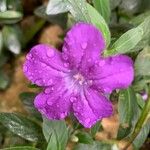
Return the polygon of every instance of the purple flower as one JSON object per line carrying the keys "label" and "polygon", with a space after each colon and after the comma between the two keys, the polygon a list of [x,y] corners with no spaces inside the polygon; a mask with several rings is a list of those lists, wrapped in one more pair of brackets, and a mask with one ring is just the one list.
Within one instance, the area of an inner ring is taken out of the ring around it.
{"label": "purple flower", "polygon": [[36,108],[45,116],[49,119],[62,119],[66,117],[72,111],[81,124],[88,128],[90,127],[98,121],[105,117],[109,117],[112,113],[112,105],[110,101],[104,95],[110,93],[115,89],[119,89],[128,87],[131,83],[133,79],[134,74],[133,67],[133,62],[128,56],[122,55],[115,56],[107,58],[102,58],[100,55],[105,48],[105,42],[101,32],[92,25],[84,23],[79,23],[74,25],[71,30],[67,33],[62,51],[62,53],[51,47],[47,45],[41,44],[36,46],[32,48],[28,55],[27,55],[23,70],[28,79],[39,86],[44,88],[43,92],[36,96],[34,103]]}

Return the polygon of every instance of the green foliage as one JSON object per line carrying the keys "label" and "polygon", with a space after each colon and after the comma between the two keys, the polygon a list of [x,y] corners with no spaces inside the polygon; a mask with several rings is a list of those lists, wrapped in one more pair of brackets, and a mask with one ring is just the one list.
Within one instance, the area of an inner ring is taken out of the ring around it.
{"label": "green foliage", "polygon": [[10,79],[9,78],[6,73],[1,70],[0,71],[0,89],[4,90],[5,89],[8,87]]}
{"label": "green foliage", "polygon": [[106,51],[106,54],[104,55],[109,55],[122,54],[124,53],[136,51],[135,46],[146,36],[150,37],[150,32],[148,28],[149,25],[150,27],[150,17],[147,17],[140,25],[135,28],[132,29],[123,34],[112,46],[110,50]]}
{"label": "green foliage", "polygon": [[86,132],[80,132],[75,135],[77,136],[79,141],[77,142],[87,144],[92,144],[93,142],[93,140],[91,136],[89,136],[91,135]]}
{"label": "green foliage", "polygon": [[97,132],[101,129],[101,124],[99,120],[96,124],[91,127],[90,132],[92,136],[93,138]]}
{"label": "green foliage", "polygon": [[77,144],[74,149],[75,150],[111,150],[111,145],[107,144],[104,144],[99,142],[95,142],[92,144]]}
{"label": "green foliage", "polygon": [[43,137],[44,138],[42,133],[41,128],[38,124],[27,118],[17,114],[9,113],[0,113],[0,123],[7,128],[12,132],[17,135],[29,141],[37,142],[38,141],[43,141]]}
{"label": "green foliage", "polygon": [[117,139],[121,139],[125,137],[130,133],[131,129],[133,126],[132,121],[133,123],[133,118],[135,122],[138,120],[135,120],[139,117],[138,113],[137,109],[138,111],[138,106],[135,93],[133,89],[131,87],[125,90],[120,91],[118,104],[118,108],[119,116],[120,126],[117,137],[119,138]]}
{"label": "green foliage", "polygon": [[4,26],[3,31],[2,29],[2,33],[4,38],[3,41],[4,39],[4,44],[6,48],[10,51],[15,54],[19,54],[21,51],[22,45],[21,41],[22,43],[22,39],[23,35],[21,30],[19,26]]}
{"label": "green foliage", "polygon": [[42,120],[41,115],[34,106],[34,99],[36,95],[36,93],[28,92],[24,92],[25,93],[21,93],[19,96],[25,108],[30,115],[39,120]]}
{"label": "green foliage", "polygon": [[27,146],[16,146],[18,147],[13,147],[1,149],[4,150],[40,150],[38,149],[33,147]]}
{"label": "green foliage", "polygon": [[67,127],[65,121],[57,121],[51,120],[53,121],[48,120],[45,118],[43,118],[43,133],[47,142],[48,142],[47,150],[64,150],[66,146],[68,139],[68,135],[69,135]]}
{"label": "green foliage", "polygon": [[110,0],[93,0],[93,4],[94,6],[97,10],[103,17],[108,24],[110,20],[111,11],[110,8]]}
{"label": "green foliage", "polygon": [[141,51],[138,55],[135,61],[135,71],[136,75],[145,75],[143,76],[148,75],[150,75],[150,69],[149,71],[150,65],[150,46],[148,46],[144,48],[145,49]]}

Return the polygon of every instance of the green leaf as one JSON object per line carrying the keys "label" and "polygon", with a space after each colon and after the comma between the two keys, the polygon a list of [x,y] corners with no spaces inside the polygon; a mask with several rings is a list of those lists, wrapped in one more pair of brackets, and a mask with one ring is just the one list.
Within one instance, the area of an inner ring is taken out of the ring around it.
{"label": "green leaf", "polygon": [[1,56],[1,52],[3,47],[3,38],[1,30],[0,33],[0,54]]}
{"label": "green leaf", "polygon": [[86,132],[79,132],[79,133],[75,135],[78,137],[79,143],[90,144],[94,143],[93,142],[93,140],[91,136],[89,136],[91,135]]}
{"label": "green leaf", "polygon": [[61,13],[67,12],[68,11],[68,7],[66,7],[68,3],[67,2],[66,0],[50,0],[48,3],[46,10],[46,13],[49,15],[55,15]]}
{"label": "green leaf", "polygon": [[29,26],[28,25],[25,29],[24,27],[23,34],[25,38],[24,41],[25,45],[26,44],[31,41],[37,32],[42,28],[45,23],[45,20],[41,19],[36,19],[34,23]]}
{"label": "green leaf", "polygon": [[100,143],[101,142],[95,142],[92,144],[77,144],[74,149],[75,150],[111,150],[112,149],[111,146],[112,145]]}
{"label": "green leaf", "polygon": [[102,16],[105,20],[105,21],[109,23],[110,19],[111,12],[110,7],[110,0],[93,0],[93,2],[94,6],[97,10]]}
{"label": "green leaf", "polygon": [[87,9],[87,5],[86,0],[66,0],[68,4],[67,5],[68,9],[71,13],[77,22],[82,21],[89,23],[91,22],[91,19],[89,15],[90,15]]}
{"label": "green leaf", "polygon": [[66,13],[54,15],[47,15],[46,12],[46,7],[45,6],[41,6],[37,8],[37,10],[36,8],[34,12],[35,14],[36,15],[41,18],[42,18],[42,22],[43,20],[44,19],[54,24],[57,24],[64,28],[66,27],[67,18],[67,14]]}
{"label": "green leaf", "polygon": [[9,24],[13,24],[19,22],[22,18],[23,17],[22,13],[18,12],[19,11],[8,10],[7,11],[1,12],[0,13],[0,22],[2,23]]}
{"label": "green leaf", "polygon": [[47,139],[48,145],[47,150],[64,150],[66,146],[68,139],[68,131],[65,121],[54,121],[48,120],[44,118],[43,119],[43,131],[46,141]]}
{"label": "green leaf", "polygon": [[9,26],[4,26],[3,30],[2,31],[2,35],[3,33],[5,47],[7,47],[9,51],[10,51],[15,54],[19,54],[21,50],[21,46],[23,39],[22,39],[23,37],[21,29],[20,30],[19,26],[11,26],[7,25]]}
{"label": "green leaf", "polygon": [[6,73],[5,73],[2,71],[0,71],[0,89],[4,90],[5,89],[8,87],[10,79],[9,78]]}
{"label": "green leaf", "polygon": [[19,96],[22,102],[26,109],[31,115],[39,120],[43,120],[42,119],[40,114],[34,106],[34,99],[36,95],[36,93],[30,92],[23,92],[25,93],[21,93]]}
{"label": "green leaf", "polygon": [[119,114],[120,127],[118,133],[117,137],[119,138],[117,139],[121,139],[127,136],[130,132],[129,132],[136,122],[139,116],[138,109],[137,111],[138,107],[138,106],[135,93],[133,89],[130,86],[129,88],[125,90],[121,90],[119,94],[118,110]]}
{"label": "green leaf", "polygon": [[2,150],[40,150],[38,149],[33,147],[27,146],[16,146],[18,147],[13,147],[1,149]]}
{"label": "green leaf", "polygon": [[137,27],[130,30],[129,30],[120,37],[112,46],[110,50],[106,51],[106,56],[118,54],[121,54],[129,52],[137,51],[136,48],[137,44],[145,38],[150,37],[150,28],[149,30],[150,22],[150,17],[147,17],[144,21],[143,23],[142,23],[138,26]]}
{"label": "green leaf", "polygon": [[97,27],[102,33],[106,42],[107,47],[108,47],[110,43],[111,37],[108,25],[107,24],[103,18],[97,11],[95,8],[88,4],[87,5],[88,13],[91,19],[91,23]]}
{"label": "green leaf", "polygon": [[135,61],[135,72],[136,76],[139,75],[144,75],[142,76],[149,75],[150,75],[150,69],[149,71],[150,65],[150,46],[146,46],[148,47],[145,47],[143,51],[140,52]]}
{"label": "green leaf", "polygon": [[150,121],[148,121],[143,127],[140,132],[136,138],[133,142],[134,146],[138,149],[141,147],[147,138],[148,135],[150,131]]}
{"label": "green leaf", "polygon": [[118,110],[119,114],[119,119],[121,124],[125,124],[130,125],[131,123],[133,113],[134,115],[133,109],[135,105],[134,105],[136,101],[136,96],[132,88],[129,88],[125,90],[121,90],[119,94]]}
{"label": "green leaf", "polygon": [[90,128],[90,132],[92,136],[93,137],[94,137],[96,133],[100,130],[101,126],[101,124],[99,120],[94,126],[92,126],[91,130]]}
{"label": "green leaf", "polygon": [[8,55],[7,55],[3,53],[1,53],[0,56],[0,67],[1,67],[6,63],[8,59]]}
{"label": "green leaf", "polygon": [[20,115],[19,115],[12,113],[0,113],[0,123],[1,123],[12,132],[17,135],[29,141],[37,142],[41,141],[39,142],[43,141],[43,137],[44,139],[42,132],[41,127],[36,123],[31,120],[27,119],[27,118]]}

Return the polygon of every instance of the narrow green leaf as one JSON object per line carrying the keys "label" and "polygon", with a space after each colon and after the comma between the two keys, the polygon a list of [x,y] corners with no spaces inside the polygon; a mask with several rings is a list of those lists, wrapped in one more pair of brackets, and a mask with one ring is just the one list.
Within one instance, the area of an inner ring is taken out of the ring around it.
{"label": "narrow green leaf", "polygon": [[13,24],[19,22],[22,18],[23,16],[21,12],[10,10],[6,10],[8,11],[0,12],[0,22],[2,23],[9,24]]}
{"label": "narrow green leaf", "polygon": [[49,15],[55,15],[61,13],[67,12],[68,11],[68,7],[66,7],[68,3],[67,2],[66,0],[50,0],[48,3],[46,10],[46,13]]}
{"label": "narrow green leaf", "polygon": [[93,140],[91,136],[89,136],[91,135],[86,132],[80,132],[77,134],[76,135],[78,138],[79,139],[79,143],[90,144],[94,143],[93,142]]}
{"label": "narrow green leaf", "polygon": [[0,123],[1,123],[12,132],[17,135],[29,141],[37,142],[41,141],[39,142],[43,141],[43,137],[44,139],[41,128],[39,125],[23,116],[12,113],[0,113]]}
{"label": "narrow green leaf", "polygon": [[0,33],[0,54],[1,56],[1,52],[3,47],[3,38],[1,30]]}
{"label": "narrow green leaf", "polygon": [[64,150],[66,146],[68,139],[68,131],[65,121],[56,121],[48,120],[45,118],[43,118],[43,131],[46,141],[47,139],[48,145],[47,150]]}
{"label": "narrow green leaf", "polygon": [[34,106],[34,99],[36,95],[36,93],[30,92],[23,92],[25,93],[21,93],[19,96],[25,108],[29,113],[30,114],[34,117],[38,119],[38,120],[42,120],[42,118],[40,114]]}
{"label": "narrow green leaf", "polygon": [[143,76],[148,75],[150,75],[150,46],[146,46],[148,47],[145,47],[143,51],[140,52],[135,61],[135,72],[136,76],[139,75],[145,75]]}
{"label": "narrow green leaf", "polygon": [[110,0],[93,0],[93,2],[94,6],[97,10],[103,17],[108,24],[110,20],[111,9],[110,11]]}
{"label": "narrow green leaf", "polygon": [[106,42],[107,48],[109,45],[111,40],[111,36],[108,25],[107,24],[103,18],[98,12],[95,8],[88,4],[87,5],[88,13],[91,19],[91,23],[95,25],[99,30],[100,28],[100,30],[102,33]]}
{"label": "narrow green leaf", "polygon": [[66,27],[67,18],[67,14],[65,13],[58,14],[54,15],[53,14],[51,15],[47,15],[46,12],[46,8],[43,4],[43,6],[38,6],[40,7],[36,8],[34,12],[35,14],[36,15],[41,18],[41,21],[43,21],[43,19],[54,24],[57,24],[64,28]]}
{"label": "narrow green leaf", "polygon": [[4,39],[5,48],[6,46],[8,50],[15,54],[19,54],[21,50],[21,46],[23,39],[22,40],[23,36],[22,32],[19,26],[4,26],[3,31],[2,29],[2,33],[4,38],[3,41]]}
{"label": "narrow green leaf", "polygon": [[5,72],[1,71],[0,72],[0,89],[4,90],[5,89],[8,87],[10,79],[9,78]]}
{"label": "narrow green leaf", "polygon": [[147,138],[147,137],[150,132],[150,121],[148,121],[143,127],[140,132],[136,138],[133,142],[134,145],[137,149],[141,148],[141,147]]}
{"label": "narrow green leaf", "polygon": [[139,116],[139,113],[137,109],[138,109],[138,106],[135,93],[133,89],[131,87],[125,90],[121,90],[119,94],[118,110],[119,114],[120,127],[118,133],[117,138],[120,139],[125,138],[130,132],[132,128],[136,122]]}
{"label": "narrow green leaf", "polygon": [[2,150],[40,150],[38,149],[33,147],[27,146],[16,146],[18,147],[13,147],[1,149]]}
{"label": "narrow green leaf", "polygon": [[[123,34],[112,46],[111,49],[105,52],[105,56],[113,55],[117,54],[121,54],[129,52],[137,51],[136,46],[139,45],[137,44],[143,40],[141,39],[145,39],[145,37],[149,39],[150,35],[150,28],[149,30],[150,22],[150,17],[147,17],[140,25],[135,28],[132,29]],[[139,51],[139,48],[138,49]]]}
{"label": "narrow green leaf", "polygon": [[92,144],[77,144],[74,149],[75,150],[111,150],[112,149],[111,146],[112,145],[100,143],[101,142],[95,142]]}
{"label": "narrow green leaf", "polygon": [[68,9],[74,17],[77,22],[79,21],[83,21],[89,23],[91,22],[91,19],[89,15],[91,14],[88,13],[86,0],[66,0],[68,4],[67,5]]}
{"label": "narrow green leaf", "polygon": [[94,126],[92,126],[91,130],[90,128],[90,132],[92,136],[93,137],[94,137],[96,133],[100,130],[101,126],[101,124],[99,120]]}
{"label": "narrow green leaf", "polygon": [[134,104],[136,101],[136,96],[133,90],[131,89],[133,88],[129,88],[125,90],[121,90],[119,96],[118,109],[119,115],[119,119],[121,124],[125,124],[130,125],[132,119],[132,115],[134,114],[133,110]]}

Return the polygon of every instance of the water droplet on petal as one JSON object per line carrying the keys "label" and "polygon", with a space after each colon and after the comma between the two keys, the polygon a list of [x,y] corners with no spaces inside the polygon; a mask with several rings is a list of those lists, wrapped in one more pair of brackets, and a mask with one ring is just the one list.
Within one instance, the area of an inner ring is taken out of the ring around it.
{"label": "water droplet on petal", "polygon": [[50,106],[52,106],[53,103],[49,100],[47,100],[47,104]]}
{"label": "water droplet on petal", "polygon": [[64,118],[66,115],[66,113],[61,113],[60,116],[62,118]]}
{"label": "water droplet on petal", "polygon": [[62,55],[62,56],[64,60],[68,60],[68,56],[65,54]]}
{"label": "water droplet on petal", "polygon": [[64,67],[68,68],[69,67],[69,63],[64,63]]}
{"label": "water droplet on petal", "polygon": [[42,68],[43,67],[46,67],[46,64],[45,63],[41,63]]}
{"label": "water droplet on petal", "polygon": [[52,85],[53,83],[53,79],[50,79],[48,82],[49,85]]}
{"label": "water droplet on petal", "polygon": [[32,54],[27,54],[26,59],[28,60],[32,59]]}
{"label": "water droplet on petal", "polygon": [[103,60],[99,62],[99,66],[101,66],[101,67],[105,65],[105,61]]}
{"label": "water droplet on petal", "polygon": [[87,42],[83,42],[81,45],[82,49],[86,49],[87,47]]}
{"label": "water droplet on petal", "polygon": [[28,70],[27,66],[24,65],[23,69],[26,73]]}
{"label": "water droplet on petal", "polygon": [[72,102],[76,101],[78,99],[75,97],[71,97],[70,100]]}
{"label": "water droplet on petal", "polygon": [[92,60],[91,58],[90,58],[86,61],[90,63]]}
{"label": "water droplet on petal", "polygon": [[51,88],[47,88],[46,90],[45,88],[45,93],[47,94],[51,92]]}
{"label": "water droplet on petal", "polygon": [[86,125],[87,124],[90,122],[90,118],[87,118],[85,121]]}
{"label": "water droplet on petal", "polygon": [[54,51],[52,50],[47,50],[47,56],[49,57],[53,57],[54,55]]}
{"label": "water droplet on petal", "polygon": [[34,81],[36,82],[34,83],[38,84],[42,84],[44,82],[40,79],[38,79]]}

